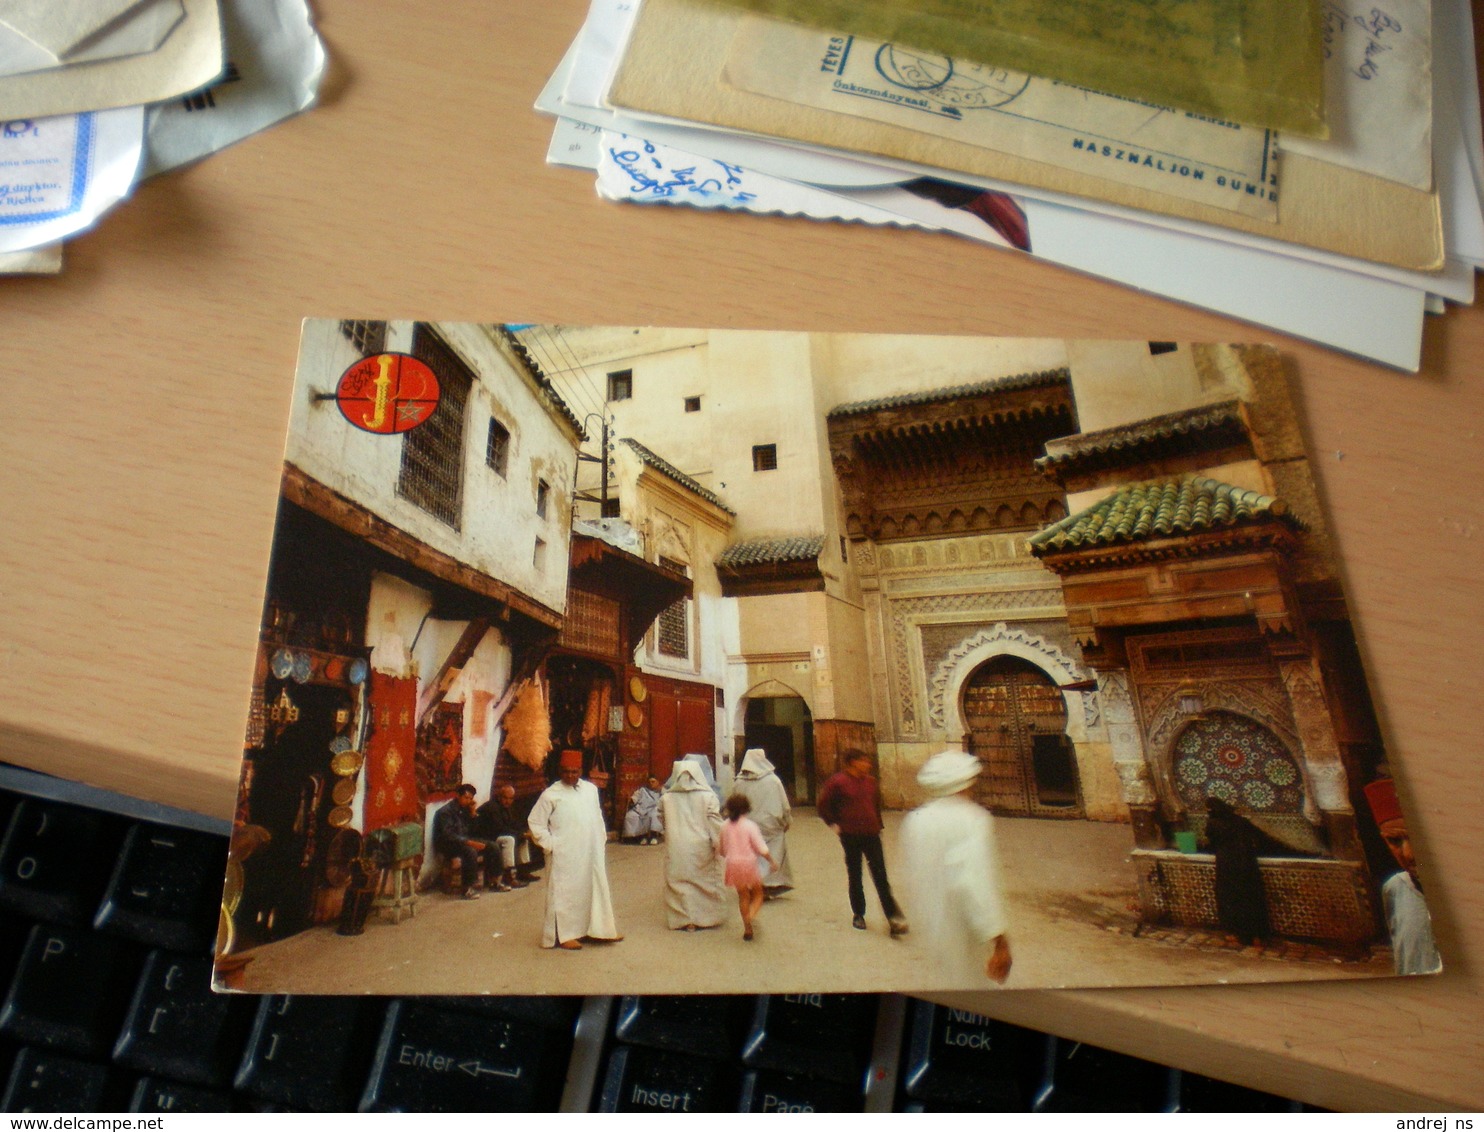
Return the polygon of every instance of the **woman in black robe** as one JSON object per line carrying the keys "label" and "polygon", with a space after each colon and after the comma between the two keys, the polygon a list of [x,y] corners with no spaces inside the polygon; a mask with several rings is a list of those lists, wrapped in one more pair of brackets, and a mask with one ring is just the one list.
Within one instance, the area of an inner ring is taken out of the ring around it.
{"label": "woman in black robe", "polygon": [[1273,934],[1258,859],[1262,855],[1293,855],[1293,850],[1261,830],[1219,797],[1207,797],[1206,842],[1215,859],[1215,894],[1218,920],[1222,928],[1243,944],[1261,946]]}

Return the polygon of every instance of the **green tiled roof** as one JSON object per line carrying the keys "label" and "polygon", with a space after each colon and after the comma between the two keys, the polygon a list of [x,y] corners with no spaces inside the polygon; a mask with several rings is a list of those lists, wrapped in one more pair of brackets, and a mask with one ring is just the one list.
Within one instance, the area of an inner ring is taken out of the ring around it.
{"label": "green tiled roof", "polygon": [[620,442],[631,448],[645,464],[657,470],[688,489],[697,495],[730,514],[736,514],[733,510],[722,502],[717,495],[636,440],[625,437]]}
{"label": "green tiled roof", "polygon": [[1239,526],[1267,518],[1283,518],[1293,522],[1284,501],[1204,477],[1190,476],[1149,481],[1123,486],[1101,501],[1042,530],[1028,541],[1036,553],[1109,545]]}
{"label": "green tiled roof", "polygon": [[1226,433],[1242,429],[1242,420],[1239,401],[1230,400],[1167,414],[1121,426],[1059,438],[1046,443],[1046,455],[1036,461],[1036,467],[1045,470],[1055,470],[1067,465],[1098,462],[1099,458],[1123,451],[1135,457],[1150,449],[1168,446],[1171,442],[1190,441],[1203,434]]}
{"label": "green tiled roof", "polygon": [[823,535],[806,535],[746,540],[728,547],[717,559],[717,565],[721,567],[734,568],[746,566],[808,561],[816,560],[823,549]]}
{"label": "green tiled roof", "polygon": [[1070,381],[1069,369],[1064,368],[1012,375],[975,383],[843,404],[828,411],[827,418],[834,418],[886,409],[931,404],[997,392],[1009,391],[1046,385],[1064,384]]}

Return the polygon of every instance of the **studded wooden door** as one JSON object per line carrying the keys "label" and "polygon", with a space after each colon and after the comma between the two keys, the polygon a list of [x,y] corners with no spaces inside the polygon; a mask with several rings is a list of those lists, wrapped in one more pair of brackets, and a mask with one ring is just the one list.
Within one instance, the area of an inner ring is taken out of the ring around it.
{"label": "studded wooden door", "polygon": [[1000,657],[979,667],[966,684],[963,703],[970,733],[970,749],[986,765],[975,792],[979,801],[996,813],[1015,816],[1079,817],[1083,815],[1072,748],[1066,737],[1066,710],[1062,693],[1043,671],[1014,657]]}

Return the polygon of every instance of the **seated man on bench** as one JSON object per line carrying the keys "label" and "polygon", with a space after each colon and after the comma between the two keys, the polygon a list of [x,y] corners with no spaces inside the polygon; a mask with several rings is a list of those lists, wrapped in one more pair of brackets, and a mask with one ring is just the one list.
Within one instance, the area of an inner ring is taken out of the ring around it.
{"label": "seated man on bench", "polygon": [[479,865],[482,859],[487,887],[495,888],[499,880],[498,849],[494,842],[484,839],[476,833],[477,816],[475,803],[476,787],[466,783],[458,787],[454,797],[435,814],[432,831],[434,850],[446,859],[460,861],[460,880],[461,894],[464,899],[477,899],[479,895],[476,883]]}
{"label": "seated man on bench", "polygon": [[526,821],[515,812],[515,791],[513,785],[503,784],[497,788],[493,798],[477,809],[476,836],[493,842],[499,850],[503,872],[497,882],[487,885],[500,891],[522,888],[537,876],[531,870],[531,849]]}

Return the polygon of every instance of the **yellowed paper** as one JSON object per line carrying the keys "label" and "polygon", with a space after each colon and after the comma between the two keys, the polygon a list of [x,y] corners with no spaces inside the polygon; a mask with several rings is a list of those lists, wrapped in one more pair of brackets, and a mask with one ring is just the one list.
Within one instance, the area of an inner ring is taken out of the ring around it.
{"label": "yellowed paper", "polygon": [[1328,141],[1291,136],[1282,137],[1279,148],[1285,153],[1298,153],[1426,190],[1432,188],[1432,0],[1326,0],[1324,32],[1327,119],[1331,134]]}
{"label": "yellowed paper", "polygon": [[[863,118],[1079,171],[1093,170],[1110,180],[1270,221],[1277,219],[1276,133],[1103,94],[1014,71],[759,17],[745,16],[728,52],[724,80],[729,86],[798,104]],[[1255,191],[1231,192],[1231,183],[1253,186]]]}
{"label": "yellowed paper", "polygon": [[638,15],[628,48],[608,94],[610,103],[633,112],[693,121],[857,153],[872,154],[920,165],[1096,199],[1415,270],[1439,271],[1444,257],[1437,195],[1297,155],[1284,155],[1277,222],[1255,220],[1236,213],[1113,182],[1091,172],[1077,172],[890,125],[786,102],[727,87],[722,82],[728,49],[742,16],[713,6],[677,0],[646,0]]}
{"label": "yellowed paper", "polygon": [[735,11],[746,9],[812,26],[1019,70],[1102,91],[1266,127],[1324,137],[1319,10],[1315,0],[1107,0],[709,0]]}
{"label": "yellowed paper", "polygon": [[197,90],[217,77],[223,68],[222,30],[217,0],[183,0],[186,17],[174,26],[157,50],[91,62],[85,62],[0,77],[0,118],[37,118],[155,102]]}
{"label": "yellowed paper", "polygon": [[0,274],[57,274],[61,271],[63,262],[63,244],[59,242],[48,245],[14,252],[0,252]]}

